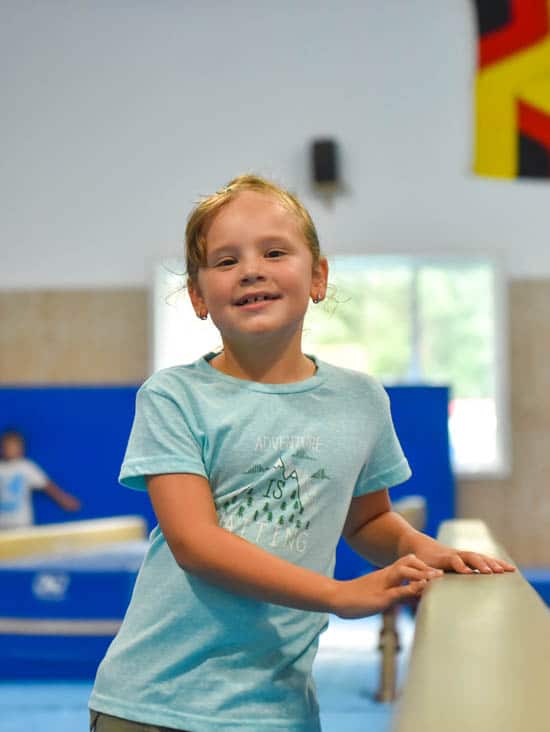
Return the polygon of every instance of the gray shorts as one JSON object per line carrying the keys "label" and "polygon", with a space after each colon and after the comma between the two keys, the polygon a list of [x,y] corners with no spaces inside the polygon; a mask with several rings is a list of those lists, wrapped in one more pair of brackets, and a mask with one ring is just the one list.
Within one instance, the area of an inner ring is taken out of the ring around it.
{"label": "gray shorts", "polygon": [[91,710],[90,711],[90,732],[190,732],[185,730],[178,730],[171,728],[132,721]]}

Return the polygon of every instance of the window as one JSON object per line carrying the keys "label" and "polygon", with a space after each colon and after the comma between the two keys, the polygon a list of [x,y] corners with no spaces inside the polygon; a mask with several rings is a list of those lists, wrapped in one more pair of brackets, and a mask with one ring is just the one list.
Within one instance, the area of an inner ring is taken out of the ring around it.
{"label": "window", "polygon": [[[422,383],[450,385],[449,425],[452,463],[460,475],[501,474],[508,469],[506,461],[505,405],[506,365],[503,288],[494,264],[488,260],[386,256],[344,257],[329,257],[331,287],[326,302],[309,309],[304,328],[304,350],[334,364],[371,373],[387,385]],[[202,322],[196,318],[187,299],[177,267],[163,265],[157,269],[155,289],[155,368],[187,362],[222,344],[219,335],[210,321]]]}
{"label": "window", "polygon": [[153,343],[152,354],[153,360],[152,367],[153,371],[177,364],[188,363],[221,346],[220,334],[210,320],[202,321],[197,318],[192,308],[185,285],[184,265],[174,260],[166,260],[155,267],[152,297],[152,318],[153,324],[152,335]]}

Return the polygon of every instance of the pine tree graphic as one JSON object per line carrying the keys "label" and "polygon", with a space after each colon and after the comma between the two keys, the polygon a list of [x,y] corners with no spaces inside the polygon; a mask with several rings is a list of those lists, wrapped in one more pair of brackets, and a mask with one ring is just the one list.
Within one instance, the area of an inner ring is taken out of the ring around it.
{"label": "pine tree graphic", "polygon": [[[281,527],[286,526],[293,526],[297,529],[308,528],[310,522],[304,523],[302,516],[304,512],[304,507],[301,500],[299,475],[295,469],[287,469],[281,456],[266,477],[260,478],[261,482],[253,487],[249,486],[245,489],[227,498],[221,505],[221,510],[230,516],[235,516],[244,521],[248,515],[253,522],[269,522]],[[268,471],[260,465],[255,465],[246,473],[262,473]],[[323,471],[318,471],[317,477],[327,477]]]}
{"label": "pine tree graphic", "polygon": [[267,472],[268,468],[265,467],[260,464],[256,464],[247,470],[244,474],[253,474]]}

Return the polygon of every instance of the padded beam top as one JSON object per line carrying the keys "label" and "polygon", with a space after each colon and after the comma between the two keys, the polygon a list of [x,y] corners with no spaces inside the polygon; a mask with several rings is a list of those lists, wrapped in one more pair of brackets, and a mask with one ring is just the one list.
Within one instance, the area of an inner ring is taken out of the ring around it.
{"label": "padded beam top", "polygon": [[50,524],[21,529],[11,529],[0,532],[0,561],[20,557],[51,552],[63,552],[84,549],[101,544],[145,538],[146,532],[145,520],[138,516],[120,516],[118,517]]}
{"label": "padded beam top", "polygon": [[[520,730],[543,732],[549,729],[548,707],[550,662],[550,615],[549,610],[519,572],[511,573],[487,575],[479,574],[464,575],[449,573],[431,582],[421,599],[417,616],[414,641],[404,692],[398,707],[394,732],[464,732],[469,729],[487,732],[516,732]],[[510,561],[502,547],[496,542],[483,522],[475,520],[444,521],[437,536],[443,543],[457,548],[477,551]]]}

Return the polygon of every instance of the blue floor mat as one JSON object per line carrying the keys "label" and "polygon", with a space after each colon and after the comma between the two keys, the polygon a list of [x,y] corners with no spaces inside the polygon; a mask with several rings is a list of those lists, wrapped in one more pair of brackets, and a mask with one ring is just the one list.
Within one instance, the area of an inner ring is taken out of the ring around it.
{"label": "blue floor mat", "polygon": [[525,578],[538,593],[545,603],[550,607],[550,568],[546,567],[522,567],[521,572]]}
{"label": "blue floor mat", "polygon": [[[362,620],[346,621],[333,617],[326,632],[322,636],[314,670],[320,706],[323,732],[389,732],[392,721],[394,704],[378,704],[374,699],[378,686],[379,658],[377,647],[380,616]],[[0,684],[0,729],[4,732],[27,732],[34,729],[44,732],[86,732],[88,723],[87,703],[92,686],[92,682],[48,681],[6,681]],[[400,635],[403,649],[399,657],[398,681],[401,685],[413,635],[413,622],[406,611],[402,611],[399,620]]]}

